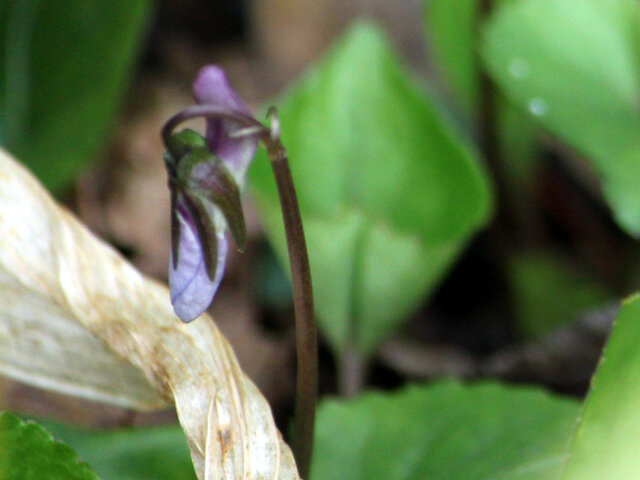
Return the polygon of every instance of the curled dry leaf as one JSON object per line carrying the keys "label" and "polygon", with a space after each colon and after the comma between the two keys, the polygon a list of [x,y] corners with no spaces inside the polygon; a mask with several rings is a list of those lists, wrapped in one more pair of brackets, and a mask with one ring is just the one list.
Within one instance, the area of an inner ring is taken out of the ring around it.
{"label": "curled dry leaf", "polygon": [[95,237],[67,211],[56,204],[39,183],[9,155],[0,150],[0,372],[10,377],[45,388],[143,410],[154,409],[174,401],[190,447],[196,471],[200,479],[299,479],[291,452],[276,428],[267,402],[241,370],[233,352],[210,318],[204,316],[192,324],[184,325],[174,315],[166,287],[143,276],[110,247]]}

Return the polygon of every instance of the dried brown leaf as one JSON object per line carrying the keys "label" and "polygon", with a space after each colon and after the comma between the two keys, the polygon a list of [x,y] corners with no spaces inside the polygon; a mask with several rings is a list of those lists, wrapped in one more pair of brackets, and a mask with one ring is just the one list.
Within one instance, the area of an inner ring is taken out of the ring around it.
{"label": "dried brown leaf", "polygon": [[9,155],[0,151],[0,371],[7,376],[45,388],[140,409],[153,409],[174,401],[191,450],[199,479],[298,479],[293,456],[275,426],[269,406],[257,389],[240,369],[234,353],[211,319],[206,315],[189,325],[182,324],[173,313],[166,287],[143,276],[110,247],[94,236],[66,210],[57,205],[37,181]]}

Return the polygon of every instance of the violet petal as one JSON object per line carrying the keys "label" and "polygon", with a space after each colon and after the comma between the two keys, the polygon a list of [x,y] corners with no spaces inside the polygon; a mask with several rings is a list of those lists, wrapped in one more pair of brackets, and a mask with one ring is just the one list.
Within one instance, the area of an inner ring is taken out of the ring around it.
{"label": "violet petal", "polygon": [[[239,185],[243,187],[248,166],[255,155],[259,138],[257,134],[235,138],[230,135],[242,127],[236,122],[219,118],[207,119],[206,137],[209,147],[214,154],[221,158]],[[194,83],[193,87],[195,98],[198,104],[206,104],[218,107],[233,113],[241,113],[247,115],[251,115],[249,108],[236,94],[230,86],[223,70],[215,65],[207,65],[200,70]]]}
{"label": "violet petal", "polygon": [[194,223],[188,216],[184,209],[180,209],[177,216],[180,223],[179,253],[177,267],[173,269],[173,259],[170,263],[169,276],[171,299],[175,312],[182,321],[189,322],[201,315],[209,306],[219,286],[224,271],[228,247],[228,243],[223,229],[218,229],[217,235],[218,245],[218,259],[214,282],[210,281],[207,273],[203,254],[197,235]]}

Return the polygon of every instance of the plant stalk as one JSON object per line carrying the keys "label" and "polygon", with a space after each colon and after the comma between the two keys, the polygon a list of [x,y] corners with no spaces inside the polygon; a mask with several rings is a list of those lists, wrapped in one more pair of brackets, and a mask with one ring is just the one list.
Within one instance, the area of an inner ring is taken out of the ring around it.
{"label": "plant stalk", "polygon": [[352,398],[362,391],[365,382],[366,362],[362,356],[353,345],[349,345],[342,353],[339,361],[338,382],[338,390],[341,396],[348,398]]}
{"label": "plant stalk", "polygon": [[362,278],[360,278],[363,270],[365,240],[371,233],[369,227],[365,225],[360,225],[356,237],[356,241],[352,255],[351,272],[350,300],[348,313],[349,317],[347,328],[347,342],[338,354],[338,391],[340,395],[346,398],[354,397],[365,387],[366,375],[368,369],[369,359],[364,357],[359,350],[358,328],[357,321],[361,318],[360,305]]}
{"label": "plant stalk", "polygon": [[314,320],[313,296],[310,269],[303,228],[296,194],[288,162],[288,156],[278,137],[263,134],[263,142],[267,148],[269,158],[275,177],[281,205],[287,241],[293,287],[296,328],[297,360],[297,386],[294,417],[295,431],[293,450],[300,475],[305,479],[309,478],[312,454],[318,379],[317,335]]}

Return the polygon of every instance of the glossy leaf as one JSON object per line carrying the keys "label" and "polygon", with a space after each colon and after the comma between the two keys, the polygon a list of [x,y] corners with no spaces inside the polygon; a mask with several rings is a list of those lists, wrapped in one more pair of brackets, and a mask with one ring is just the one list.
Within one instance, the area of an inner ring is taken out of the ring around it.
{"label": "glossy leaf", "polygon": [[[279,103],[283,143],[288,150],[294,179],[298,193],[309,250],[317,312],[321,327],[335,350],[341,351],[351,342],[362,354],[369,354],[435,287],[473,232],[486,223],[491,209],[489,186],[483,170],[470,150],[444,125],[427,99],[410,82],[380,31],[371,25],[362,23],[354,27],[321,64]],[[265,156],[254,161],[249,177],[270,238],[282,260],[287,257],[275,183]]]}
{"label": "glossy leaf", "polygon": [[[455,111],[460,111],[463,120],[459,124],[473,126],[478,122],[482,93],[479,48],[480,44],[481,0],[424,0],[424,28],[427,42],[435,70],[441,78],[445,92],[450,99]],[[496,92],[493,103],[497,145],[500,162],[500,175],[509,205],[504,206],[519,224],[520,229],[527,231],[527,223],[530,219],[530,205],[534,200],[531,188],[531,178],[537,165],[538,130],[529,118],[510,104],[500,93]],[[508,4],[515,0],[495,0],[493,6]]]}
{"label": "glossy leaf", "polygon": [[100,476],[101,480],[195,480],[196,478],[185,436],[180,427],[171,425],[152,427],[114,430],[110,431],[98,431],[66,426],[56,422],[41,422],[55,437],[73,447],[81,458],[89,464]]}
{"label": "glossy leaf", "polygon": [[24,422],[8,412],[0,412],[0,479],[5,480],[98,480],[97,475],[91,470],[87,464],[79,462],[76,454],[71,447],[53,439],[50,434],[34,422]]}
{"label": "glossy leaf", "polygon": [[22,159],[49,188],[56,191],[66,186],[73,175],[94,158],[97,149],[104,140],[115,110],[122,96],[150,9],[149,0],[62,0],[58,1],[9,0],[0,2],[0,144]]}
{"label": "glossy leaf", "polygon": [[640,5],[634,0],[564,0],[518,1],[499,8],[486,28],[483,49],[486,66],[505,94],[540,124],[588,157],[603,181],[603,192],[619,224],[633,235],[640,235],[640,155],[640,16]]}
{"label": "glossy leaf", "polygon": [[533,388],[509,387],[488,383],[466,386],[455,382],[447,381],[424,387],[413,386],[395,394],[369,393],[349,402],[329,401],[322,404],[317,421],[316,444],[311,480],[349,479],[354,480],[552,480],[563,464],[565,447],[572,431],[579,408],[578,402],[554,396]]}
{"label": "glossy leaf", "polygon": [[640,410],[638,406],[640,402],[640,344],[640,299],[637,295],[624,302],[592,383],[590,391],[585,402],[569,452],[569,462],[561,480],[577,480],[603,478],[619,480],[635,478],[640,470]]}

